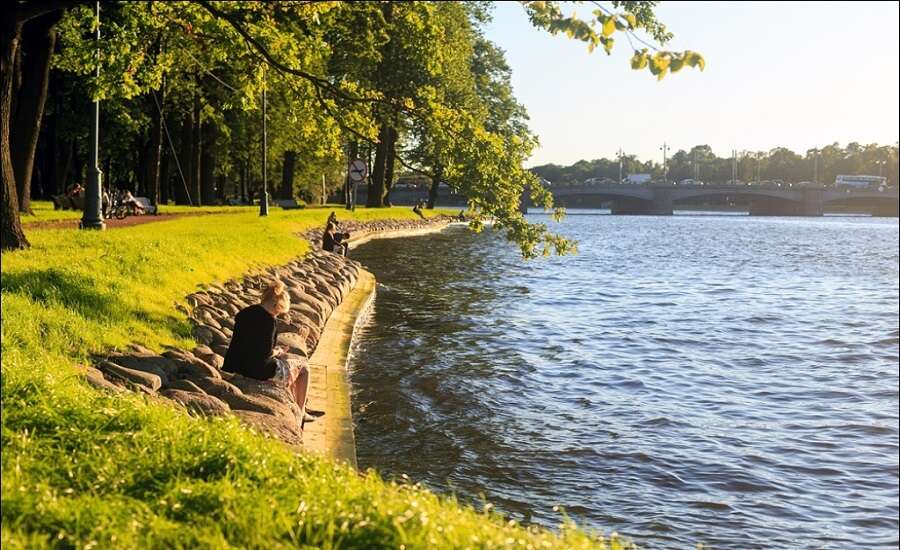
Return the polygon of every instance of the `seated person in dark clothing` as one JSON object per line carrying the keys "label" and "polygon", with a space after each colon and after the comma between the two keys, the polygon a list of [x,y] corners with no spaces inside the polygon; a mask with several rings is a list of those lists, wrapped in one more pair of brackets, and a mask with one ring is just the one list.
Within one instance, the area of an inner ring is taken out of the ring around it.
{"label": "seated person in dark clothing", "polygon": [[326,228],[322,238],[322,249],[327,251],[337,253],[347,257],[349,246],[347,242],[346,242],[349,237],[349,233],[341,233],[337,232],[333,223],[326,224]]}
{"label": "seated person in dark clothing", "polygon": [[236,315],[232,339],[224,360],[223,370],[259,380],[265,380],[289,390],[297,404],[305,412],[309,382],[309,373],[307,367],[285,356],[282,348],[275,346],[276,338],[276,317],[288,311],[290,304],[290,297],[281,281],[278,281],[264,290],[261,303],[247,307]]}
{"label": "seated person in dark clothing", "polygon": [[338,226],[338,222],[334,211],[332,211],[326,221],[326,226],[329,225],[336,227]]}

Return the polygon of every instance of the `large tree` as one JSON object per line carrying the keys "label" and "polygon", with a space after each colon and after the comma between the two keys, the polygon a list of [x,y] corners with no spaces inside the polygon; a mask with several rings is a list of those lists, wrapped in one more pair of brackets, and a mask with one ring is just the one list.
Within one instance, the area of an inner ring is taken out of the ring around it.
{"label": "large tree", "polygon": [[[395,164],[422,170],[433,169],[485,216],[492,216],[527,257],[541,251],[567,251],[569,243],[543,226],[527,223],[517,207],[527,189],[535,203],[550,207],[552,198],[522,165],[535,143],[524,124],[525,116],[512,96],[498,57],[481,82],[455,81],[450,75],[464,65],[475,71],[492,53],[476,30],[485,11],[485,3],[395,2],[211,2],[105,3],[99,60],[94,56],[95,43],[85,38],[98,22],[88,5],[68,9],[60,26],[60,52],[54,66],[82,79],[92,98],[104,101],[106,117],[125,117],[125,123],[115,121],[129,137],[112,145],[132,147],[129,153],[105,157],[104,165],[129,184],[154,189],[154,166],[173,165],[181,186],[198,199],[204,181],[209,201],[212,178],[239,177],[250,187],[256,158],[259,96],[264,84],[286,103],[275,108],[272,160],[289,159],[294,151],[315,163],[298,162],[302,167],[323,162],[322,173],[337,161],[340,140],[374,151],[373,206],[383,205]],[[612,2],[585,19],[564,16],[558,2],[521,2],[535,26],[611,50],[616,33],[632,34],[641,28],[662,44],[670,37],[653,15],[654,2]],[[69,5],[47,2],[14,2],[3,22],[4,133],[2,137],[4,186],[3,248],[27,246],[19,224],[15,176],[10,155],[9,130],[14,61],[25,22]],[[648,68],[656,77],[704,63],[698,54],[637,50],[631,61],[635,69]],[[419,164],[411,151],[419,141],[431,144],[432,159]],[[175,147],[179,132],[165,131],[178,118],[185,121],[182,143]],[[170,141],[168,154],[161,160],[163,134]],[[42,109],[34,109],[34,127]],[[468,63],[458,63],[459,51]],[[236,145],[234,135],[246,140]],[[99,77],[93,75],[99,61]]]}

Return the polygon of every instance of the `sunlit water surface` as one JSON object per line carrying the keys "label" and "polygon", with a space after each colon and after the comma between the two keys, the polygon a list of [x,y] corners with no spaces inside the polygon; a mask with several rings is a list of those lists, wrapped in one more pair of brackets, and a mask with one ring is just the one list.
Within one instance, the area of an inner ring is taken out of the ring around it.
{"label": "sunlit water surface", "polygon": [[491,231],[476,236],[458,228],[433,236],[375,241],[353,252],[379,279],[374,313],[357,342],[352,362],[353,404],[360,464],[394,478],[403,473],[437,490],[477,504],[484,499],[514,517],[551,526],[562,521],[557,505],[582,526],[626,535],[648,548],[688,548],[701,541],[715,548],[893,546],[898,545],[898,220],[851,218],[762,218],[704,215],[629,217],[570,215],[559,229],[579,241],[579,255],[522,262],[516,249]]}

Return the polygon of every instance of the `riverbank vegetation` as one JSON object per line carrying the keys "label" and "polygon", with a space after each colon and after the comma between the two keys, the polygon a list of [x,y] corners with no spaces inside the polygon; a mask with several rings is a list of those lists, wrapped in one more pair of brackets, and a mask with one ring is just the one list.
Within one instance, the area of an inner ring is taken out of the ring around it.
{"label": "riverbank vegetation", "polygon": [[[238,276],[255,267],[286,262],[309,247],[295,234],[324,222],[328,209],[305,211],[276,211],[263,220],[254,212],[181,218],[99,233],[48,229],[31,231],[32,249],[2,254],[2,292],[2,543],[5,548],[52,546],[81,547],[350,547],[476,547],[519,546],[564,548],[602,546],[600,541],[567,526],[560,534],[513,524],[490,512],[479,512],[411,485],[386,482],[371,472],[362,475],[324,459],[292,452],[276,442],[251,433],[230,419],[201,420],[140,395],[106,395],[80,380],[77,365],[87,363],[91,354],[138,342],[157,349],[167,344],[190,346],[188,319],[174,307],[199,285]],[[354,219],[416,218],[406,209],[357,210]]]}
{"label": "riverbank vegetation", "polygon": [[[12,2],[1,36],[3,48],[2,165],[4,174],[2,248],[23,248],[28,243],[17,212],[29,212],[31,196],[46,199],[88,179],[94,99],[100,99],[100,165],[106,183],[147,197],[153,202],[204,205],[259,199],[262,188],[263,104],[267,123],[267,184],[280,199],[300,197],[313,202],[344,184],[346,160],[358,157],[369,163],[368,207],[390,205],[390,192],[401,168],[431,179],[430,205],[434,205],[441,181],[468,200],[473,209],[491,218],[526,255],[569,251],[572,244],[540,224],[528,223],[518,210],[523,194],[531,194],[532,204],[552,208],[552,197],[523,166],[538,141],[527,125],[527,112],[514,96],[504,52],[483,35],[491,16],[489,2],[103,2],[99,17],[86,2]],[[654,2],[593,3],[581,18],[564,14],[559,2],[521,2],[533,25],[554,34],[560,33],[610,53],[617,39],[644,34],[636,44],[665,43],[672,35],[654,16]],[[660,78],[686,67],[704,68],[703,58],[695,52],[636,49],[630,65]]]}
{"label": "riverbank vegetation", "polygon": [[[898,147],[874,144],[863,145],[854,142],[842,147],[836,143],[817,149],[809,149],[802,155],[782,146],[768,151],[739,151],[736,159],[737,179],[744,182],[780,180],[793,183],[816,180],[827,185],[833,184],[837,175],[885,175],[888,186],[897,187],[898,159]],[[718,157],[708,145],[696,145],[688,151],[678,150],[667,161],[668,179],[676,181],[693,179],[710,183],[725,183],[732,178],[733,157]],[[580,184],[592,178],[619,180],[619,159],[602,159],[582,160],[570,166],[548,164],[530,168],[532,174],[556,184]],[[664,176],[662,163],[650,160],[641,162],[635,155],[624,154],[622,158],[622,174],[647,173],[660,180]]]}

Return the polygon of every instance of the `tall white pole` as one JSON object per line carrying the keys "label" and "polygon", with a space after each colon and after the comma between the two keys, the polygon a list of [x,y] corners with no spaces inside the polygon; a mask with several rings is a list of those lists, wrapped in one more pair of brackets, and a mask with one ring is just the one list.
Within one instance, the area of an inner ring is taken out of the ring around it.
{"label": "tall white pole", "polygon": [[619,174],[618,182],[620,185],[622,184],[623,176],[622,170],[623,152],[621,148],[617,151],[618,160],[618,164]]}
{"label": "tall white pole", "polygon": [[760,162],[761,156],[759,152],[757,152],[757,185],[760,185],[761,181],[760,170]]}
{"label": "tall white pole", "polygon": [[737,185],[737,149],[733,149],[732,154],[733,154],[732,161],[732,183]]}
{"label": "tall white pole", "polygon": [[667,153],[668,147],[666,143],[664,142],[660,149],[663,153],[663,163],[664,179],[664,183],[666,184],[668,183],[667,174]]}
{"label": "tall white pole", "polygon": [[262,189],[262,193],[260,205],[260,216],[268,216],[268,203],[269,197],[267,187],[267,95],[267,89],[266,68],[264,65],[262,97],[262,177],[263,181]]}
{"label": "tall white pole", "polygon": [[818,151],[817,149],[813,151],[814,169],[814,183],[818,185]]}

